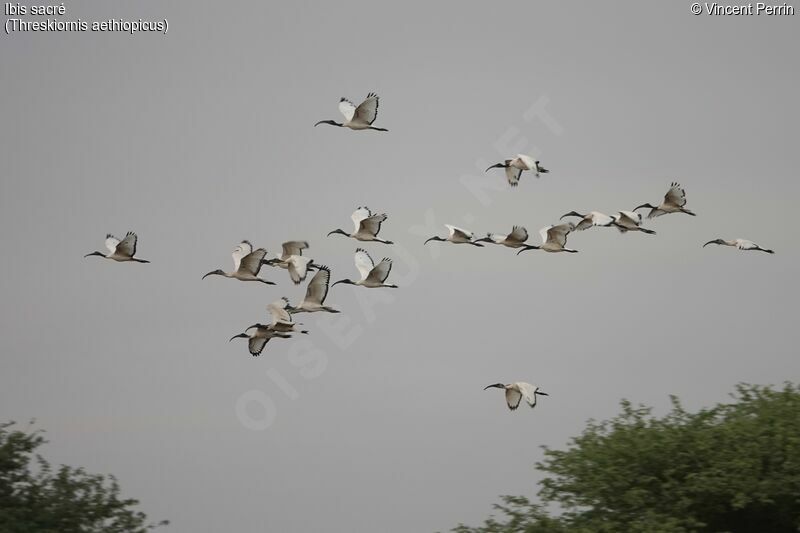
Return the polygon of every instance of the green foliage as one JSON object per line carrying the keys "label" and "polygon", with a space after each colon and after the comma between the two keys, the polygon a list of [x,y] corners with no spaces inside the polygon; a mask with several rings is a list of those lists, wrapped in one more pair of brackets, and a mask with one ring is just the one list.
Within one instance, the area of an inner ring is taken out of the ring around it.
{"label": "green foliage", "polygon": [[571,440],[566,450],[545,449],[545,459],[536,466],[549,475],[542,481],[539,495],[544,503],[557,503],[563,513],[553,518],[539,505],[522,498],[503,497],[505,505],[494,506],[504,514],[502,522],[493,517],[477,528],[461,526],[453,530],[459,533],[498,532],[619,532],[652,533],[711,532],[752,533],[800,531],[800,388],[787,383],[781,390],[745,384],[738,386],[732,402],[688,414],[676,398],[672,397],[672,410],[662,418],[654,417],[650,408],[632,406],[623,400],[621,415],[601,423],[590,422],[581,435]]}
{"label": "green foliage", "polygon": [[0,424],[0,533],[143,533],[168,522],[164,521],[156,525],[148,524],[145,514],[131,509],[139,503],[132,499],[119,499],[120,489],[115,478],[88,474],[82,469],[62,465],[55,470],[40,456],[34,455],[35,450],[46,442],[40,431],[26,432],[14,428],[14,422]]}

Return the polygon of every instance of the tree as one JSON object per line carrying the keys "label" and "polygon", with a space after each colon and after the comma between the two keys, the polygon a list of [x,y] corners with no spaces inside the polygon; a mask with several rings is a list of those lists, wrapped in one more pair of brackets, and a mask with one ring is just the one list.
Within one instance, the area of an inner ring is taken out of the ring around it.
{"label": "tree", "polygon": [[0,423],[0,531],[8,533],[143,533],[169,522],[165,521],[158,524],[148,524],[146,515],[132,509],[139,501],[131,499],[120,499],[120,489],[115,477],[88,474],[83,469],[62,465],[55,469],[39,455],[34,455],[36,449],[46,442],[40,430],[27,432],[14,428],[15,423]]}
{"label": "tree", "polygon": [[782,389],[740,384],[732,396],[733,402],[690,413],[683,409],[677,398],[671,397],[672,409],[665,417],[654,417],[650,408],[634,406],[622,400],[622,413],[608,421],[597,423],[590,421],[581,435],[571,440],[566,450],[544,449],[545,459],[535,466],[547,474],[542,481],[539,496],[544,504],[556,504],[563,511],[552,517],[541,505],[520,497],[503,497],[504,505],[494,505],[503,515],[501,519],[491,517],[481,527],[473,528],[462,525],[452,530],[458,533],[500,532],[555,533],[566,531],[580,533],[631,532],[654,533],[706,532],[755,533],[800,531],[800,387],[787,383]]}

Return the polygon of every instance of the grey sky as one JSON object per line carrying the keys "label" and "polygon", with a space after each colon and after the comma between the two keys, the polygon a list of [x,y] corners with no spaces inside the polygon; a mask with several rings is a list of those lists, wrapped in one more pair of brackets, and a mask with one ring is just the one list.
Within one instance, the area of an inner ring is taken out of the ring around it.
{"label": "grey sky", "polygon": [[[430,531],[484,518],[499,493],[534,495],[539,445],[561,446],[590,419],[610,417],[622,397],[663,408],[675,393],[691,408],[722,401],[736,382],[774,383],[797,378],[798,239],[792,216],[799,193],[796,156],[800,120],[797,17],[693,17],[688,2],[432,3],[256,3],[68,2],[66,19],[169,19],[168,35],[20,34],[2,37],[0,232],[3,272],[0,278],[0,420],[36,418],[52,443],[45,451],[50,459],[117,476],[153,519],[169,518],[172,532],[263,531]],[[214,268],[230,268],[230,251],[244,237],[274,253],[284,239],[309,239],[311,257],[332,267],[334,280],[354,276],[355,241],[324,235],[335,227],[349,228],[351,211],[362,204],[391,215],[382,232],[398,246],[367,245],[374,258],[395,257],[394,292],[336,286],[327,302],[346,311],[335,317],[302,316],[312,333],[308,338],[272,342],[257,360],[227,338],[265,317],[265,305],[281,296],[302,297],[284,270],[264,269],[272,288],[201,276]],[[422,242],[451,222],[481,233],[525,225],[532,234],[570,210],[617,211],[660,200],[673,179],[683,183],[696,218],[671,214],[650,223],[657,236],[598,229],[569,236],[579,254],[524,253]],[[361,100],[371,90],[382,96],[378,121],[388,134],[311,126],[318,120],[338,118],[338,97]],[[526,173],[517,189],[507,187],[501,169],[485,175],[482,168],[518,152],[536,152],[552,172],[538,181]],[[534,411],[507,412],[499,390],[481,391],[489,382],[528,380],[550,393]],[[139,255],[151,265],[115,264],[82,255],[102,247],[105,233],[139,232]],[[254,389],[268,396],[276,407],[274,422],[264,432],[245,429],[236,413],[237,398]],[[700,245],[713,238],[749,238],[778,252],[773,256]],[[485,180],[484,203],[462,184]],[[538,102],[552,120],[523,115]],[[303,362],[311,348],[326,361]],[[340,326],[350,342],[329,333]]]}

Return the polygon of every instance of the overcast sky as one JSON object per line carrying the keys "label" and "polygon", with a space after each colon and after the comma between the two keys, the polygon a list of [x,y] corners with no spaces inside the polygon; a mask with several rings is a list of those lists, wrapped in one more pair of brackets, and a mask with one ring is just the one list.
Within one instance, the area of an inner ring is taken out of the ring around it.
{"label": "overcast sky", "polygon": [[[800,17],[694,17],[688,3],[492,2],[317,3],[69,2],[63,20],[168,19],[168,34],[45,33],[2,35],[0,234],[3,250],[0,289],[0,420],[36,418],[51,442],[44,451],[49,459],[119,476],[125,494],[139,499],[152,519],[172,519],[169,532],[397,532],[442,530],[484,519],[499,494],[535,495],[540,445],[561,447],[591,419],[613,417],[622,397],[664,410],[675,393],[692,409],[725,400],[737,381],[767,384],[798,378],[798,236],[796,228]],[[326,232],[350,226],[350,213],[361,204],[390,215],[382,234],[397,245],[366,244],[374,258],[392,257],[394,291],[338,285],[326,302],[345,311],[339,315],[299,315],[312,334],[269,344],[259,359],[228,338],[266,317],[265,305],[281,296],[303,297],[282,269],[263,269],[275,287],[200,276],[213,269],[231,269],[231,250],[244,237],[274,253],[285,239],[308,239],[310,257],[331,267],[334,280],[357,275],[352,259],[358,242]],[[451,223],[482,233],[525,225],[536,242],[539,229],[570,210],[611,212],[660,201],[673,180],[682,183],[695,216],[667,215],[649,223],[657,236],[596,229],[569,236],[578,255],[421,243]],[[358,102],[371,90],[382,97],[377,122],[390,133],[358,132],[312,124],[339,117],[337,103],[342,95]],[[138,254],[152,264],[119,264],[82,255],[102,248],[106,232],[121,236],[130,229],[139,233]],[[509,412],[498,389],[481,390],[494,382],[530,381],[550,393],[536,408]],[[538,180],[526,173],[512,190],[499,169],[483,174],[485,167],[520,152],[536,155],[552,172]],[[777,251],[773,255],[700,245],[714,238],[748,238]]]}

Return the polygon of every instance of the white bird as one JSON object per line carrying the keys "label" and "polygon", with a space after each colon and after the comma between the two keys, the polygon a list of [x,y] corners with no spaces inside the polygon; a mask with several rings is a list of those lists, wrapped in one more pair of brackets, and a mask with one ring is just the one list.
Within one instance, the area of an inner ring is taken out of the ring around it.
{"label": "white bird", "polygon": [[639,231],[648,234],[656,234],[655,231],[641,227],[643,220],[643,216],[639,213],[631,211],[619,211],[617,215],[612,217],[614,221],[613,225],[622,233],[626,233],[628,231]]}
{"label": "white bird", "polygon": [[534,171],[534,175],[538,178],[542,174],[550,172],[540,165],[539,161],[535,160],[531,157],[523,154],[518,154],[516,158],[512,159],[506,159],[503,163],[498,163],[487,168],[486,172],[493,168],[504,168],[508,182],[513,187],[517,187],[522,171]]}
{"label": "white bird", "polygon": [[608,227],[614,224],[614,218],[597,211],[592,211],[585,215],[580,214],[574,210],[560,217],[560,221],[569,216],[580,217],[581,219],[575,227],[575,230],[581,231],[593,227]]}
{"label": "white bird", "polygon": [[371,126],[376,119],[379,103],[379,98],[377,94],[373,93],[369,93],[366,99],[356,107],[352,102],[343,97],[340,99],[339,108],[340,112],[344,115],[345,119],[344,123],[339,123],[333,120],[325,120],[317,122],[315,126],[322,124],[327,124],[342,127],[346,127],[355,130],[365,130],[388,131],[387,129]]}
{"label": "white bird", "polygon": [[684,213],[693,216],[697,215],[684,207],[687,203],[685,191],[677,182],[673,182],[668,192],[665,194],[664,199],[659,206],[654,206],[648,203],[643,204],[635,208],[633,211],[636,211],[641,208],[649,208],[650,210],[647,216],[648,219],[653,218],[670,213]]}
{"label": "white bird", "polygon": [[273,283],[257,276],[261,268],[263,259],[267,252],[262,248],[254,250],[251,243],[244,239],[234,250],[232,254],[235,269],[231,272],[226,272],[220,269],[212,271],[204,275],[202,279],[212,275],[218,275],[243,281],[255,281],[270,285],[276,285]]}
{"label": "white bird", "polygon": [[448,229],[449,233],[448,237],[444,238],[437,236],[433,236],[426,240],[424,244],[426,244],[431,241],[450,242],[456,244],[470,244],[479,247],[484,246],[478,242],[474,241],[474,234],[470,231],[448,224],[444,225]]}
{"label": "white bird", "polygon": [[290,313],[311,312],[319,312],[321,311],[333,313],[339,313],[340,311],[331,307],[323,305],[329,290],[330,274],[329,268],[321,264],[317,271],[308,284],[304,299],[299,306],[287,308]]}
{"label": "white bird", "polygon": [[479,239],[473,241],[477,243],[486,242],[513,248],[519,248],[525,246],[525,241],[528,239],[529,235],[525,227],[519,226],[513,226],[511,233],[506,235],[500,234],[488,233],[486,237]]}
{"label": "white bird", "polygon": [[262,260],[262,263],[270,266],[283,268],[288,270],[291,279],[296,285],[306,279],[308,270],[315,267],[312,259],[302,256],[302,250],[306,249],[310,246],[307,241],[287,241],[282,244],[282,254],[280,258],[275,258],[267,260]]}
{"label": "white bird", "polygon": [[369,288],[378,288],[382,287],[391,288],[398,288],[398,285],[388,284],[385,283],[392,268],[392,260],[388,258],[384,258],[376,265],[370,256],[364,249],[358,248],[355,253],[354,260],[356,266],[361,276],[361,280],[355,281],[349,279],[345,279],[337,281],[333,285],[341,283],[362,286]]}
{"label": "white bird", "polygon": [[269,327],[273,331],[285,333],[298,331],[303,334],[308,334],[308,330],[296,330],[295,326],[303,324],[294,322],[289,311],[289,299],[283,296],[282,298],[267,305],[267,309],[273,319]]}
{"label": "white bird", "polygon": [[383,222],[389,217],[384,213],[374,215],[368,207],[360,207],[352,213],[351,218],[354,224],[354,230],[352,234],[348,234],[345,230],[340,229],[336,229],[328,233],[328,236],[335,234],[341,234],[355,239],[361,241],[372,241],[387,244],[393,244],[393,241],[384,240],[377,237]]}
{"label": "white bird", "polygon": [[541,229],[540,233],[543,243],[541,246],[525,245],[517,254],[527,250],[538,249],[553,253],[558,252],[566,252],[575,253],[579,251],[577,250],[566,248],[567,238],[568,234],[575,229],[575,224],[571,222],[561,224],[548,226]]}
{"label": "white bird", "polygon": [[537,386],[524,382],[516,382],[509,384],[498,383],[486,386],[484,390],[491,388],[497,388],[504,389],[506,402],[510,410],[516,410],[523,398],[524,398],[531,408],[535,407],[537,403],[537,395],[549,396],[550,395],[540,390]]}
{"label": "white bird", "polygon": [[256,329],[252,334],[244,333],[239,334],[232,337],[229,342],[236,338],[248,338],[248,348],[251,355],[256,356],[260,355],[268,341],[272,338],[291,338],[290,334],[283,333],[272,330],[270,327],[262,324],[256,324],[247,328],[247,332],[251,329]]}
{"label": "white bird", "polygon": [[764,249],[752,241],[738,238],[731,241],[718,238],[704,244],[703,247],[713,244],[736,247],[740,250],[749,250],[760,251],[774,255],[774,251],[770,249]]}
{"label": "white bird", "polygon": [[105,244],[109,252],[105,253],[99,251],[95,251],[84,256],[85,257],[94,256],[98,256],[120,262],[128,262],[149,263],[149,261],[135,258],[136,248],[138,239],[136,234],[132,232],[128,232],[125,238],[121,241],[108,233]]}

